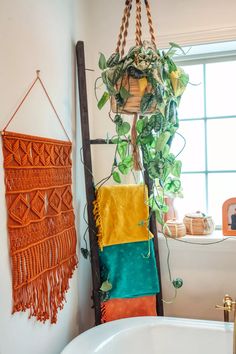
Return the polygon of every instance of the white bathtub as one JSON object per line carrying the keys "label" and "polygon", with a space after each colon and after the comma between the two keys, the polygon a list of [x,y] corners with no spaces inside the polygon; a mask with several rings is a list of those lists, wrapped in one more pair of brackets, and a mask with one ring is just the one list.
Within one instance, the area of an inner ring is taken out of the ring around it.
{"label": "white bathtub", "polygon": [[231,323],[226,324],[222,322],[194,320],[176,318],[158,317],[138,317],[110,322],[93,328],[76,337],[72,342],[68,344],[61,354],[91,354],[95,353],[100,354],[233,354],[233,327]]}

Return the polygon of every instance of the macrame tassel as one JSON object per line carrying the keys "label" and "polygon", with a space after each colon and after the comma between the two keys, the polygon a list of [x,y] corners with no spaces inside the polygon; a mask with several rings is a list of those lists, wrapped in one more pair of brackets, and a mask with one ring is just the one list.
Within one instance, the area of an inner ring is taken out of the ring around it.
{"label": "macrame tassel", "polygon": [[101,323],[106,323],[107,321],[106,306],[104,302],[102,303],[101,304]]}
{"label": "macrame tassel", "polygon": [[100,201],[101,198],[99,193],[96,193],[96,199],[93,203],[94,207],[93,208],[93,213],[95,221],[95,222],[97,229],[97,234],[98,244],[100,249],[103,250],[103,238],[102,223],[101,218],[99,205]]}
{"label": "macrame tassel", "polygon": [[39,321],[44,322],[50,320],[52,324],[57,322],[57,317],[58,309],[62,309],[64,307],[65,295],[69,287],[69,280],[72,276],[73,272],[77,265],[77,257],[74,255],[59,266],[44,273],[30,283],[16,289],[13,289],[13,300],[14,304],[12,313],[29,310],[30,311],[29,318],[33,316]]}
{"label": "macrame tassel", "polygon": [[[40,321],[44,322],[49,319],[52,323],[56,323],[58,310],[63,308],[65,299],[65,295],[69,287],[69,280],[72,276],[73,272],[77,265],[77,257],[75,253],[76,243],[76,238],[75,229],[65,231],[55,239],[55,237],[26,249],[23,252],[12,255],[13,269],[19,269],[13,273],[13,312],[30,310],[30,317],[34,316]],[[20,271],[22,268],[26,269],[24,274]]]}
{"label": "macrame tassel", "polygon": [[131,130],[131,139],[132,151],[134,163],[134,170],[136,171],[140,171],[141,169],[141,165],[139,149],[136,143],[137,136],[136,125],[138,117],[138,116],[137,112],[134,116],[133,122]]}

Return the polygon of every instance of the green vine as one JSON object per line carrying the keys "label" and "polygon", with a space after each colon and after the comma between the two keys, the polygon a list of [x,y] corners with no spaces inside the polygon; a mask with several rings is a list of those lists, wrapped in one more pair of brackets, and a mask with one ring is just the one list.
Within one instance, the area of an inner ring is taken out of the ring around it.
{"label": "green vine", "polygon": [[[178,109],[181,97],[187,86],[189,79],[188,75],[174,62],[173,57],[179,50],[183,51],[177,44],[171,43],[168,51],[160,51],[152,47],[150,43],[145,42],[143,46],[131,48],[125,57],[121,58],[119,53],[114,53],[106,60],[104,54],[100,53],[99,66],[102,72],[101,77],[105,90],[98,102],[98,108],[102,109],[111,97],[116,101],[117,111],[112,119],[115,125],[116,134],[111,141],[117,146],[113,165],[111,170],[114,181],[118,183],[122,182],[122,175],[127,175],[133,168],[134,162],[130,147],[131,143],[130,133],[131,127],[120,112],[132,95],[124,81],[124,77],[138,79],[141,94],[140,114],[136,124],[137,135],[135,144],[142,153],[142,166],[153,182],[153,187],[148,202],[151,212],[155,213],[157,221],[164,226],[163,215],[168,211],[168,207],[165,203],[165,195],[172,196],[181,195],[182,191],[180,178],[182,163],[171,151],[171,144],[179,126]],[[154,113],[149,114],[150,110]]]}

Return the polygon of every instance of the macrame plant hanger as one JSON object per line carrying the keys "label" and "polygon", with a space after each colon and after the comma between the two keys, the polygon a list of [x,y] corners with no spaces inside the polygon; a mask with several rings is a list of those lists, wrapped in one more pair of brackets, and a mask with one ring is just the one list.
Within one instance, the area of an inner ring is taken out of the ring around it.
{"label": "macrame plant hanger", "polygon": [[[116,50],[115,51],[119,53],[121,58],[124,56],[128,33],[129,23],[132,7],[133,0],[126,0],[125,6],[117,42]],[[137,133],[136,130],[136,124],[138,119],[139,113],[139,107],[137,107],[137,112],[133,113],[130,113],[128,108],[124,107],[123,113],[128,114],[133,114],[134,116],[132,124],[131,133],[131,143],[133,151],[134,165],[134,170],[141,170],[141,160],[138,148],[136,144]],[[135,26],[135,46],[142,46],[142,0],[135,0],[136,5]],[[155,33],[152,20],[150,5],[148,0],[144,0],[146,11],[149,29],[150,41],[153,47],[156,48],[156,42]]]}
{"label": "macrame plant hanger", "polygon": [[[91,153],[91,145],[102,145],[113,144],[112,140],[99,138],[95,139],[90,139],[88,106],[85,57],[84,42],[78,41],[76,45],[77,68],[81,125],[82,139],[82,151],[84,168],[87,205],[88,228],[90,248],[90,254],[92,273],[92,297],[95,314],[95,324],[98,325],[101,323],[101,312],[100,291],[101,283],[99,260],[99,254],[97,236],[98,231],[95,222],[93,212],[93,203],[95,199],[95,189],[93,177],[93,173]],[[130,14],[132,6],[132,0],[126,0],[125,7],[117,43],[116,51],[123,57],[124,53],[128,31]],[[157,270],[159,278],[160,287],[160,291],[157,295],[157,312],[159,316],[164,316],[163,308],[161,284],[161,277],[159,253],[158,240],[156,236],[154,238],[154,244]],[[136,0],[136,45],[142,45],[141,36],[142,36],[141,25],[141,0]],[[145,1],[152,44],[156,47],[154,33],[150,11],[149,1]],[[136,147],[134,143],[136,139],[135,135],[136,133],[135,125],[138,117],[138,112],[134,114],[134,120],[132,128],[133,153]],[[155,215],[151,215],[150,224],[150,231],[157,236],[157,231]],[[146,172],[144,172],[144,179],[147,186],[149,195],[152,189],[152,182]],[[137,161],[136,168],[140,168],[139,161]]]}
{"label": "macrame plant hanger", "polygon": [[36,83],[39,82],[51,106],[63,130],[69,142],[71,142],[70,138],[56,110],[43,82],[41,78],[40,77],[40,70],[36,70],[36,77],[32,83],[30,87],[12,115],[1,132],[3,136],[7,130],[7,129],[24,103],[30,94]]}

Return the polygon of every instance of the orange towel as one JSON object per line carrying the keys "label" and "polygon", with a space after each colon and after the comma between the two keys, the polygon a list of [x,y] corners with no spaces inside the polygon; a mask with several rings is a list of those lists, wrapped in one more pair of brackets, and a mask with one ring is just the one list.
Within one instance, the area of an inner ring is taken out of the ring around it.
{"label": "orange towel", "polygon": [[120,299],[112,299],[102,303],[101,305],[102,313],[102,323],[108,322],[119,319],[126,318],[144,316],[157,316],[156,307],[156,296],[155,295],[151,296],[145,296],[136,298]]}
{"label": "orange towel", "polygon": [[104,246],[108,246],[126,243],[142,241],[146,241],[153,236],[148,229],[148,225],[149,211],[147,203],[148,198],[147,187],[143,185],[117,185],[113,186],[103,186],[98,189],[95,202],[94,203],[94,214],[96,221],[96,225],[98,228],[98,243],[101,250]]}

